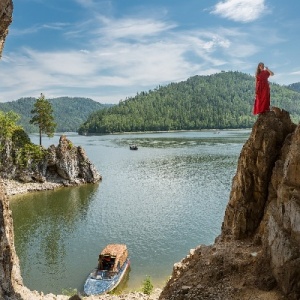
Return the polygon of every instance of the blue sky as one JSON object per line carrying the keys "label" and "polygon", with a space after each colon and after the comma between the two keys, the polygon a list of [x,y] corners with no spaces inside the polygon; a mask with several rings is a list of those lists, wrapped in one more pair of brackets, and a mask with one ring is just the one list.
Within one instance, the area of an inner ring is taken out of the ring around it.
{"label": "blue sky", "polygon": [[281,84],[288,84],[300,81],[299,33],[300,29],[300,1],[264,0],[138,0],[14,0],[13,22],[10,26],[0,64],[0,102],[12,101],[24,97],[38,97],[43,92],[47,98],[66,96],[87,97],[102,103],[116,103],[140,92],[173,82],[183,81],[194,75],[207,75],[230,70],[254,75],[258,62],[262,61],[276,74],[269,80]]}

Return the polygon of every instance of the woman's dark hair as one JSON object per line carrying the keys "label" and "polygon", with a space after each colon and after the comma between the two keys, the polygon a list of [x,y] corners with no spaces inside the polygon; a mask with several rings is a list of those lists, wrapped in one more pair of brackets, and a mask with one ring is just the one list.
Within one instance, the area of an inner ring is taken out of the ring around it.
{"label": "woman's dark hair", "polygon": [[262,62],[260,62],[257,67],[255,75],[257,76],[261,71],[260,68],[261,65],[264,66],[264,63]]}

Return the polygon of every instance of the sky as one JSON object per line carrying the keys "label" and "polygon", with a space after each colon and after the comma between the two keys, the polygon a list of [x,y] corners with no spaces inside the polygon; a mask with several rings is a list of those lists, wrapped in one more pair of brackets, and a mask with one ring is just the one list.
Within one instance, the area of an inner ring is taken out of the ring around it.
{"label": "sky", "polygon": [[285,1],[279,0],[126,0],[13,0],[14,6],[13,17],[0,62],[0,102],[14,101],[23,97],[39,97],[42,92],[47,99],[65,96],[90,98],[101,103],[109,103],[116,104],[143,91],[150,91],[173,82],[184,81],[195,75],[209,75],[224,71],[237,71],[253,75],[259,62],[264,62],[275,74],[269,81],[284,85],[300,82],[300,41],[299,37],[300,25],[300,0]]}

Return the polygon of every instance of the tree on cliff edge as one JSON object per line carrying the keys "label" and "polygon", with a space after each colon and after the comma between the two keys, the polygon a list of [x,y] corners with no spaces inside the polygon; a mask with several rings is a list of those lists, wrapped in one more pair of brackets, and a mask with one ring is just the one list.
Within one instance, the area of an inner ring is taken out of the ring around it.
{"label": "tree on cliff edge", "polygon": [[34,109],[30,112],[35,115],[33,117],[30,121],[31,124],[39,125],[40,145],[42,145],[42,133],[46,133],[48,137],[53,137],[55,130],[57,124],[54,122],[53,111],[52,107],[49,101],[45,99],[45,96],[41,93],[40,97],[37,99],[34,105]]}

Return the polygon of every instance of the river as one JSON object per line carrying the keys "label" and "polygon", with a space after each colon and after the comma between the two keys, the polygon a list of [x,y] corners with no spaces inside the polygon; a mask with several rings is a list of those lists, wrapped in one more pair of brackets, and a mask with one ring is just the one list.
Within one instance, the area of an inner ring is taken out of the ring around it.
{"label": "river", "polygon": [[[96,266],[99,252],[109,243],[125,243],[128,248],[131,261],[131,270],[123,288],[127,291],[139,289],[144,279],[149,275],[155,287],[162,287],[171,274],[173,265],[187,255],[191,249],[201,244],[212,244],[220,232],[226,206],[228,202],[232,179],[236,171],[238,157],[242,147],[250,134],[250,130],[233,130],[229,131],[211,131],[109,135],[97,136],[80,136],[75,133],[65,133],[75,146],[82,146],[90,159],[103,177],[102,182],[94,185],[90,184],[78,187],[63,188],[53,191],[37,192],[11,197],[10,203],[14,223],[15,245],[21,268],[24,284],[31,289],[49,293],[60,294],[69,289],[76,289],[81,292],[87,275]],[[47,147],[52,144],[58,145],[59,134],[51,138],[43,137],[43,145]],[[138,151],[129,150],[130,144],[138,144]],[[39,141],[37,135],[30,135],[31,140],[35,143]]]}

